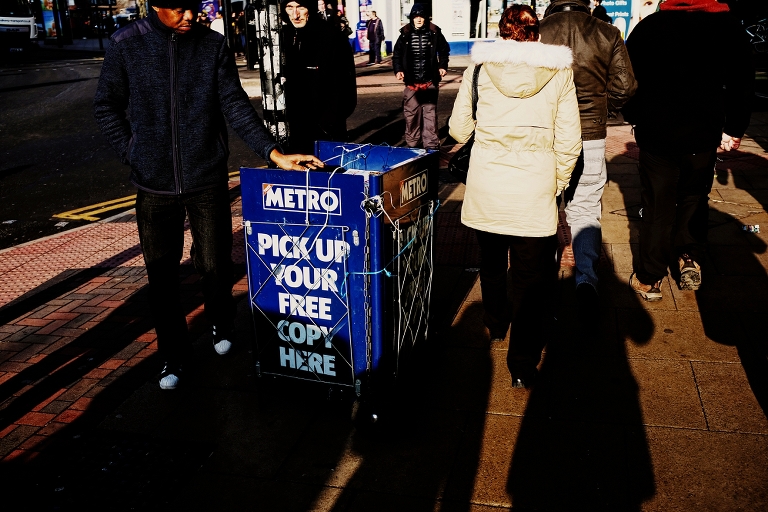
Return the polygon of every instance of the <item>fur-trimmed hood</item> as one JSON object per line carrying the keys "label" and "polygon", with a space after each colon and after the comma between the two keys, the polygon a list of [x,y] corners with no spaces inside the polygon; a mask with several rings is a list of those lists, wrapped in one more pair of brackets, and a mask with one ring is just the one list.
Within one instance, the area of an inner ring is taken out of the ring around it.
{"label": "fur-trimmed hood", "polygon": [[570,68],[573,60],[571,49],[565,46],[546,45],[539,42],[520,42],[512,40],[499,40],[492,42],[478,42],[472,46],[471,57],[474,64],[482,64],[495,87],[506,96],[523,98],[532,96],[540,91],[552,78],[558,71]]}

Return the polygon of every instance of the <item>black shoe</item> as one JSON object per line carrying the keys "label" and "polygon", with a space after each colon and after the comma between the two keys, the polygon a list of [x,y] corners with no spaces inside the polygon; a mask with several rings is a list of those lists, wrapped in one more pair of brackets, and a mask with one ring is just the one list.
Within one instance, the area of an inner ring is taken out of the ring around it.
{"label": "black shoe", "polygon": [[512,373],[512,388],[529,388],[534,385],[538,375],[538,371],[536,367],[531,370],[524,371],[517,373],[518,372]]}
{"label": "black shoe", "polygon": [[579,284],[576,288],[575,293],[576,305],[576,309],[578,317],[578,321],[581,326],[588,329],[600,323],[600,304],[598,292],[594,286],[585,282]]}
{"label": "black shoe", "polygon": [[595,286],[585,282],[577,285],[575,293],[576,294],[577,304],[580,306],[599,307],[599,296]]}
{"label": "black shoe", "polygon": [[174,364],[166,362],[160,376],[159,384],[161,389],[168,390],[176,389],[178,387],[181,377],[182,369],[180,364]]}

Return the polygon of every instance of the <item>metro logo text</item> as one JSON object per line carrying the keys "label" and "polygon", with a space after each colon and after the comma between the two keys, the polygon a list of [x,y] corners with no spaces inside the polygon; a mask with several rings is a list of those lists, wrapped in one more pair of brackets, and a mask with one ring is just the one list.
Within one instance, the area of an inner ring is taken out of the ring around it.
{"label": "metro logo text", "polygon": [[262,183],[263,206],[264,210],[274,210],[317,213],[335,215],[341,215],[341,191],[337,188],[294,186],[278,184],[270,184]]}
{"label": "metro logo text", "polygon": [[428,177],[426,170],[400,182],[400,205],[401,207],[427,194],[428,190]]}

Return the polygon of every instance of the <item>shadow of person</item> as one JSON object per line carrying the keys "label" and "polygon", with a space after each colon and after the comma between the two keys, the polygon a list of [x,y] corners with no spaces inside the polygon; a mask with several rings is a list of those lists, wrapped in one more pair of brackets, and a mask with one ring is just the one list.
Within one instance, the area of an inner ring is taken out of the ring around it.
{"label": "shadow of person", "polygon": [[655,494],[654,473],[646,438],[637,382],[633,374],[633,365],[628,353],[629,345],[646,345],[654,333],[654,321],[627,284],[632,245],[623,241],[635,241],[639,228],[634,206],[637,182],[627,176],[637,172],[636,164],[626,158],[624,163],[609,166],[609,182],[604,194],[603,210],[615,215],[605,214],[603,220],[604,251],[610,258],[598,268],[600,296],[599,313],[594,326],[580,318],[573,279],[564,272],[560,281],[559,334],[547,345],[536,386],[532,388],[516,438],[507,480],[506,490],[514,509],[552,511],[640,511],[642,503]]}
{"label": "shadow of person", "polygon": [[638,395],[638,385],[634,377],[624,344],[624,337],[633,338],[635,343],[645,343],[650,336],[648,322],[638,322],[626,333],[617,324],[616,293],[627,294],[626,287],[607,269],[601,277],[600,329],[583,336],[577,335],[572,279],[562,281],[561,335],[548,344],[536,386],[532,389],[516,441],[506,488],[515,508],[539,510],[639,511],[641,503],[653,495],[655,489],[652,466],[646,440]]}
{"label": "shadow of person", "polygon": [[[726,372],[727,366],[716,377],[719,386],[737,386],[746,380],[764,416],[768,419],[768,345],[762,318],[768,307],[768,276],[766,272],[768,240],[768,212],[768,181],[765,177],[768,160],[758,155],[742,152],[721,155],[723,160],[716,165],[715,183],[710,197],[707,259],[702,264],[702,285],[697,292],[675,291],[681,307],[699,309],[706,336],[720,344],[735,347],[744,374]],[[748,428],[744,423],[751,414],[744,414],[728,419],[722,428]],[[750,226],[764,227],[760,232],[749,232]]]}
{"label": "shadow of person", "polygon": [[373,425],[360,422],[351,430],[337,430],[329,423],[317,433],[345,448],[335,462],[329,459],[319,470],[326,485],[341,485],[343,489],[332,510],[390,511],[395,510],[423,511],[444,510],[450,503],[450,510],[469,510],[483,434],[482,424],[489,397],[492,373],[489,341],[482,323],[482,310],[476,272],[466,269],[477,265],[477,252],[468,250],[466,244],[475,244],[471,231],[460,224],[460,202],[445,191],[440,196],[448,195],[437,215],[435,239],[435,262],[428,338],[417,344],[398,369],[397,386],[381,405],[380,421]]}

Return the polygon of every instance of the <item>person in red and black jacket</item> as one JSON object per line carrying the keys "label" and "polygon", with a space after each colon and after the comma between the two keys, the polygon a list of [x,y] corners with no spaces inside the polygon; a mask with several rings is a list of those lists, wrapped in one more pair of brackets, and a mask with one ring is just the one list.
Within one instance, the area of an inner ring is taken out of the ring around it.
{"label": "person in red and black jacket", "polygon": [[439,27],[428,21],[428,15],[425,5],[416,3],[412,8],[410,15],[410,23],[401,28],[401,33],[395,45],[392,60],[394,72],[397,78],[405,82],[404,97],[404,115],[406,124],[405,141],[409,147],[418,147],[420,140],[425,149],[439,149],[436,109],[438,94],[438,84],[447,72],[450,48]]}
{"label": "person in red and black jacket", "polygon": [[635,272],[630,279],[630,286],[646,300],[661,300],[661,284],[669,266],[681,289],[697,290],[701,283],[701,263],[706,249],[708,222],[708,195],[711,190],[718,146],[727,151],[737,149],[749,123],[754,80],[750,49],[744,31],[730,14],[728,4],[716,0],[666,0],[658,11],[643,19],[630,34],[626,45],[638,84],[637,94],[623,108],[624,119],[634,126],[634,133],[640,152],[641,199],[643,210],[640,238],[640,257],[635,262]]}

